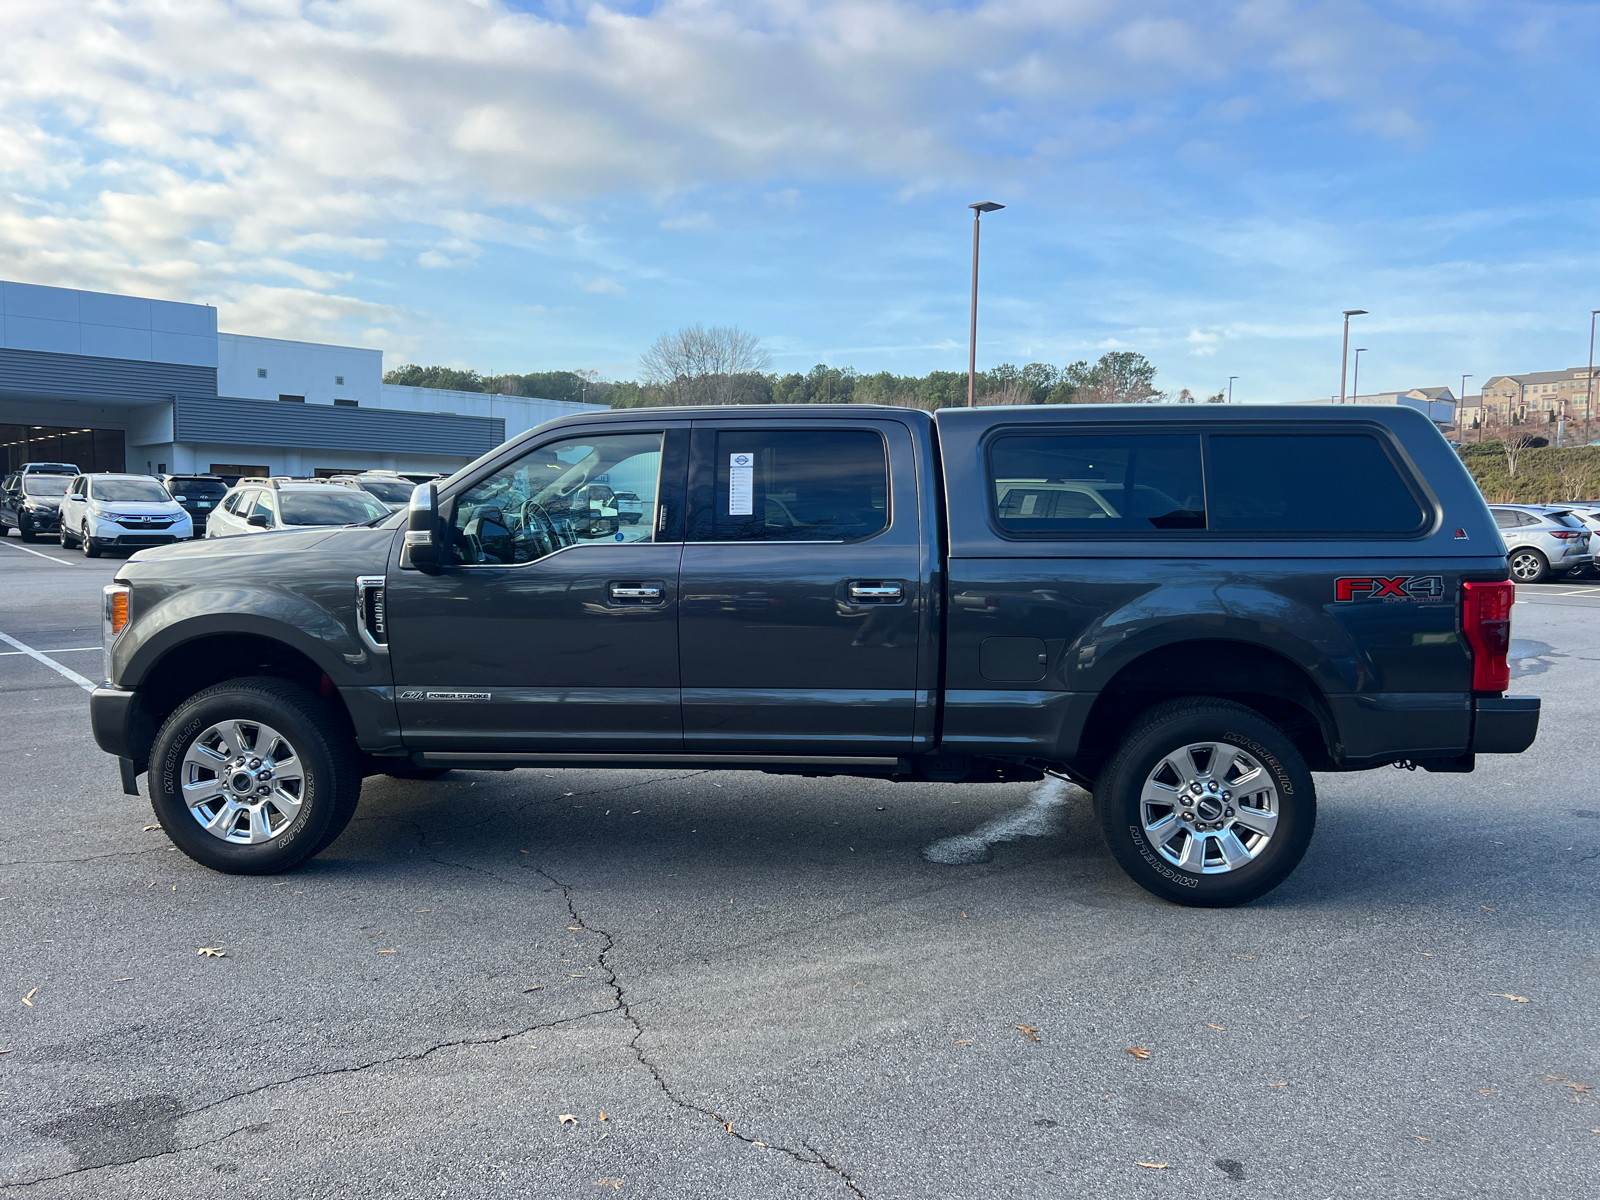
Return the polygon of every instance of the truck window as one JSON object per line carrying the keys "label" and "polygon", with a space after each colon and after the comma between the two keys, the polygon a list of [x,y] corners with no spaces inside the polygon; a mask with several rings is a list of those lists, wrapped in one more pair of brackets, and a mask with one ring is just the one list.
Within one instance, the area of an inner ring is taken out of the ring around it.
{"label": "truck window", "polygon": [[868,430],[721,431],[717,433],[715,498],[709,541],[850,541],[877,534],[889,526],[887,449],[880,434]]}
{"label": "truck window", "polygon": [[583,543],[653,542],[663,434],[653,432],[597,435],[567,439],[542,445],[472,486],[456,500],[453,519],[455,560],[465,565],[511,565],[532,562],[567,547]]}
{"label": "truck window", "polygon": [[1142,531],[1205,529],[1206,517],[1198,434],[1140,434],[1034,432],[1002,434],[989,448],[989,466],[996,520],[1006,533],[1045,537]]}
{"label": "truck window", "polygon": [[1211,529],[1259,533],[1390,534],[1418,532],[1425,521],[1422,507],[1377,439],[1367,434],[1321,432],[1314,434],[1210,434],[1209,442]]}

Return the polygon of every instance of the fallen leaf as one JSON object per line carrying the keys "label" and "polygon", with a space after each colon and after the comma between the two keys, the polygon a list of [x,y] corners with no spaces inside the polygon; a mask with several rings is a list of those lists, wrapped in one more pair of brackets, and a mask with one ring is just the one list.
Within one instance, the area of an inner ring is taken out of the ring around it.
{"label": "fallen leaf", "polygon": [[1529,998],[1508,993],[1492,993],[1488,995],[1496,997],[1504,998],[1521,1003],[1529,1003]]}
{"label": "fallen leaf", "polygon": [[544,989],[545,985],[535,985],[525,989],[523,989],[524,993],[529,993]]}
{"label": "fallen leaf", "polygon": [[197,952],[197,956],[219,958],[227,956],[227,951],[220,947],[202,947]]}
{"label": "fallen leaf", "polygon": [[1487,905],[1483,905],[1479,907],[1481,907],[1486,911],[1493,912],[1497,910]]}
{"label": "fallen leaf", "polygon": [[570,930],[581,930],[584,928],[580,925],[571,925],[567,927]]}
{"label": "fallen leaf", "polygon": [[733,1125],[731,1121],[725,1123],[725,1128],[727,1132],[732,1133],[733,1131]]}
{"label": "fallen leaf", "polygon": [[751,1144],[758,1147],[767,1148],[767,1143],[759,1140],[752,1140]]}
{"label": "fallen leaf", "polygon": [[1418,955],[1426,957],[1435,957],[1432,953],[1428,952],[1414,951]]}
{"label": "fallen leaf", "polygon": [[558,1118],[558,1124],[562,1125],[569,1124],[578,1125],[578,1120],[574,1114],[560,1114]]}
{"label": "fallen leaf", "polygon": [[391,948],[378,951],[378,953],[383,954],[393,954],[397,952],[396,948]]}
{"label": "fallen leaf", "polygon": [[1490,1089],[1479,1089],[1479,1093],[1487,1095],[1493,1094],[1497,1094],[1494,1090]]}
{"label": "fallen leaf", "polygon": [[430,913],[432,909],[420,909],[418,910],[411,910],[415,913]]}
{"label": "fallen leaf", "polygon": [[369,934],[369,939],[374,938],[381,935],[384,931],[380,930],[372,934]]}
{"label": "fallen leaf", "polygon": [[1410,1135],[1416,1140],[1426,1142],[1431,1140],[1420,1135]]}
{"label": "fallen leaf", "polygon": [[567,978],[581,979],[587,977],[583,974],[568,974]]}
{"label": "fallen leaf", "polygon": [[1238,953],[1232,955],[1233,957],[1243,959],[1254,959],[1256,956],[1245,954],[1236,954]]}
{"label": "fallen leaf", "polygon": [[596,1186],[609,1186],[616,1190],[620,1191],[622,1184],[622,1179],[603,1178],[596,1181]]}
{"label": "fallen leaf", "polygon": [[21,1003],[31,1008],[33,1005],[32,997],[37,994],[39,988],[35,987],[23,997]]}
{"label": "fallen leaf", "polygon": [[970,1044],[974,1043],[975,1039],[971,1038],[957,1040],[955,1044],[961,1045],[962,1044]]}
{"label": "fallen leaf", "polygon": [[1217,1031],[1226,1031],[1226,1027],[1221,1026],[1210,1022],[1206,1022],[1207,1027]]}
{"label": "fallen leaf", "polygon": [[0,1055],[11,1053],[13,1049],[4,1049],[0,1051]]}
{"label": "fallen leaf", "polygon": [[1267,1086],[1274,1088],[1279,1088],[1288,1086],[1288,1081],[1281,1081],[1281,1082],[1270,1084]]}
{"label": "fallen leaf", "polygon": [[1159,1163],[1151,1162],[1137,1161],[1136,1165],[1149,1169],[1162,1170],[1167,1169],[1168,1164],[1164,1162]]}
{"label": "fallen leaf", "polygon": [[160,824],[154,824],[143,827],[141,831],[146,832],[153,831],[161,828]]}
{"label": "fallen leaf", "polygon": [[1019,1024],[1014,1027],[1023,1032],[1028,1039],[1035,1043],[1039,1043],[1041,1039],[1037,1036],[1038,1030],[1035,1028]]}
{"label": "fallen leaf", "polygon": [[603,1110],[599,1110],[599,1120],[604,1122],[609,1120],[608,1114]]}
{"label": "fallen leaf", "polygon": [[1128,1047],[1124,1052],[1139,1060],[1144,1060],[1151,1057],[1151,1052],[1144,1048],[1140,1047]]}

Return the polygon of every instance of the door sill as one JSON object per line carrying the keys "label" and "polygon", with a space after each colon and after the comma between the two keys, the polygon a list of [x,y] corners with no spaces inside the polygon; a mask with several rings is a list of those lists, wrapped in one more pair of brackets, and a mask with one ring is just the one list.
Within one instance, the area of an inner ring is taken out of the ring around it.
{"label": "door sill", "polygon": [[597,753],[531,752],[456,752],[424,751],[413,754],[413,761],[422,766],[498,770],[537,766],[730,769],[759,769],[766,767],[859,768],[910,772],[910,760],[892,756],[830,756],[808,755]]}

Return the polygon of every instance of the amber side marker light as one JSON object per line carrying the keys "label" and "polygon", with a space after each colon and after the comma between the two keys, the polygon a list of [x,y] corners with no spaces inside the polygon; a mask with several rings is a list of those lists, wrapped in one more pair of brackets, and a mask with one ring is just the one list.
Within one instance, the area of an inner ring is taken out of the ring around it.
{"label": "amber side marker light", "polygon": [[120,633],[126,625],[128,620],[128,592],[115,592],[111,598],[111,609],[110,614],[112,631],[115,635]]}

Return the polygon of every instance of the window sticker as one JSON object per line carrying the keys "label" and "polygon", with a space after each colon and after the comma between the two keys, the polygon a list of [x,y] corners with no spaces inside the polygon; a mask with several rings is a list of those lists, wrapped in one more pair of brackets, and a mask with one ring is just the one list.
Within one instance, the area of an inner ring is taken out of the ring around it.
{"label": "window sticker", "polygon": [[753,454],[747,452],[730,454],[728,516],[748,516],[753,514]]}

